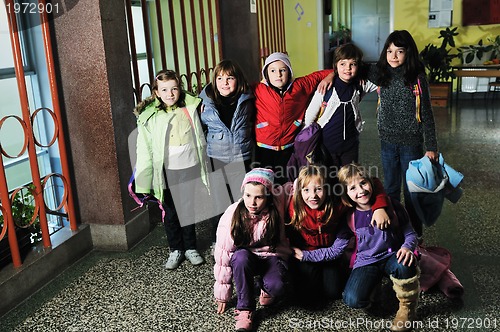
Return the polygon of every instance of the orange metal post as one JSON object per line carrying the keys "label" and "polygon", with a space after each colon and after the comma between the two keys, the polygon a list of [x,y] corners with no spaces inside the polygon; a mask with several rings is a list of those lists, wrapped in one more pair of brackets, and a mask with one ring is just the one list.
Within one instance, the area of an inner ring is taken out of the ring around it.
{"label": "orange metal post", "polygon": [[[191,22],[193,38],[194,51],[195,59],[195,68],[196,66],[195,72],[197,73],[198,81],[199,84],[200,63],[199,55],[198,40],[198,34],[197,30],[196,17],[194,1],[192,0],[191,0],[189,4],[190,4],[189,8],[191,13]],[[198,83],[198,89],[200,88]],[[190,74],[189,72],[186,74]]]}
{"label": "orange metal post", "polygon": [[167,69],[166,57],[165,44],[165,40],[163,30],[162,13],[160,0],[155,0],[156,9],[156,13],[158,29],[158,36],[160,48],[161,57],[162,65],[162,70]]}
{"label": "orange metal post", "polygon": [[0,153],[0,198],[4,212],[4,223],[3,227],[7,228],[9,244],[13,263],[14,267],[20,267],[22,264],[21,258],[13,220],[12,217],[12,212],[11,205],[4,167],[3,166],[3,160],[2,153]]}
{"label": "orange metal post", "polygon": [[[216,16],[218,43],[219,55],[219,59],[224,59],[224,57],[222,47],[221,29],[220,20],[220,14],[219,1],[215,1]],[[216,59],[214,57],[213,62],[216,63]],[[212,14],[210,11],[210,16],[212,19]],[[212,20],[213,19],[209,20],[212,21]]]}
{"label": "orange metal post", "polygon": [[135,42],[135,38],[133,20],[131,5],[131,0],[126,0],[126,11],[128,28],[129,42],[131,53],[132,67],[134,79],[134,92],[136,99],[136,103],[138,103],[142,100],[141,91],[141,86],[139,76],[138,63],[136,47]]}
{"label": "orange metal post", "polygon": [[146,50],[148,69],[150,84],[153,84],[154,79],[155,75],[152,61],[153,57],[151,42],[150,36],[149,21],[147,2],[146,0],[141,0],[141,8],[143,20],[144,36],[145,40]]}
{"label": "orange metal post", "polygon": [[[47,12],[41,11],[40,16],[42,33],[44,44],[49,81],[53,106],[53,110],[57,118],[58,134],[58,143],[61,162],[62,173],[65,178],[68,188],[66,188],[68,194],[67,199],[68,200],[66,208],[71,230],[75,232],[78,228],[75,211],[72,190],[71,180],[65,139],[62,120],[58,93],[56,81],[55,66],[53,60],[52,46],[48,21]],[[39,0],[39,4],[43,4],[42,8],[46,8],[45,4],[46,0]]]}
{"label": "orange metal post", "polygon": [[[51,247],[50,237],[49,233],[42,188],[41,183],[33,134],[33,130],[30,119],[30,115],[27,92],[22,59],[22,54],[19,39],[19,29],[15,15],[15,13],[11,11],[6,11],[9,19],[9,28],[11,39],[12,48],[14,60],[14,66],[16,75],[16,79],[20,96],[21,107],[23,118],[27,128],[28,152],[30,167],[33,183],[35,187],[35,192],[34,199],[39,208],[40,228],[41,226],[43,244],[46,248]],[[14,4],[12,0],[7,0],[6,3],[10,8],[14,8]]]}
{"label": "orange metal post", "polygon": [[169,8],[169,17],[170,23],[171,37],[172,47],[174,51],[173,53],[174,57],[174,68],[176,72],[180,74],[179,71],[180,70],[179,61],[178,51],[177,40],[176,28],[174,11],[173,2],[169,0],[168,4]]}

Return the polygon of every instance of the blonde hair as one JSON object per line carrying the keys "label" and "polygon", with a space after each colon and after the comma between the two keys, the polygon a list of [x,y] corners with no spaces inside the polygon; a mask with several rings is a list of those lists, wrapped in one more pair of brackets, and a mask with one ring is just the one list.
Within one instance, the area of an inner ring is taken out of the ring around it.
{"label": "blonde hair", "polygon": [[[347,187],[349,182],[353,179],[358,176],[365,180],[369,182],[373,190],[374,186],[373,181],[371,177],[366,170],[366,168],[356,163],[351,163],[344,166],[339,170],[337,174],[339,181],[342,186],[342,193],[341,197],[343,204],[349,207],[353,207],[357,204],[351,200],[347,193]],[[372,194],[371,201],[374,197]]]}
{"label": "blonde hair", "polygon": [[[326,168],[323,166],[313,165],[309,165],[301,168],[298,177],[296,181],[296,185],[293,196],[293,214],[291,217],[290,225],[297,229],[301,228],[304,220],[307,216],[306,205],[302,197],[301,190],[315,179],[319,179],[323,187],[327,187],[328,182]],[[325,188],[324,194],[325,192],[326,197],[322,207],[319,208],[324,211],[324,224],[326,224],[333,218],[334,212],[334,201],[329,188]]]}

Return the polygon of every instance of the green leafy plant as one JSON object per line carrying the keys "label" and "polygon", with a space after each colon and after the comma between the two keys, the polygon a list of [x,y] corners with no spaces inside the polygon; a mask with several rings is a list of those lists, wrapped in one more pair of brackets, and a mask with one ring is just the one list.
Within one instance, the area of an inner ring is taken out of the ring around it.
{"label": "green leafy plant", "polygon": [[[41,234],[41,230],[38,215],[32,223],[33,216],[35,213],[34,198],[32,193],[35,189],[34,185],[30,184],[26,193],[21,190],[17,192],[11,206],[14,223],[17,227],[24,228],[29,228],[31,232],[31,242],[36,243],[42,239]],[[3,227],[4,222],[4,218],[3,214],[0,218],[0,226]]]}
{"label": "green leafy plant", "polygon": [[450,53],[455,46],[454,36],[458,36],[457,27],[451,29],[447,27],[446,29],[440,31],[440,34],[438,38],[443,38],[440,47],[430,43],[420,52],[420,55],[427,71],[428,77],[430,83],[442,82],[446,82],[455,76],[452,70],[451,61],[458,56],[458,53]]}
{"label": "green leafy plant", "polygon": [[351,40],[351,31],[347,26],[343,25],[339,22],[338,25],[337,30],[333,31],[331,35],[330,36],[330,44],[333,46],[338,46],[347,43]]}
{"label": "green leafy plant", "polygon": [[494,51],[492,55],[492,59],[495,58],[500,58],[500,35],[495,36],[497,37],[488,37],[487,39],[492,45],[492,50]]}
{"label": "green leafy plant", "polygon": [[[483,41],[484,40],[480,39],[477,45],[472,45],[462,46],[458,48],[460,56],[463,58],[464,63],[471,63],[476,57],[478,60],[482,60],[484,54],[489,52],[493,50],[494,46],[492,45],[483,45]],[[489,59],[483,59],[486,60],[491,60]]]}

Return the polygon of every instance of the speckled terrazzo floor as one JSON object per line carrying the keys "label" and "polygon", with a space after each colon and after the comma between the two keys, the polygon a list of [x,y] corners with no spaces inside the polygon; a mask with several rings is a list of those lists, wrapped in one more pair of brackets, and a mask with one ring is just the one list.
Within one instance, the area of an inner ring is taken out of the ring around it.
{"label": "speckled terrazzo floor", "polygon": [[[165,271],[163,264],[168,252],[163,227],[156,227],[146,239],[127,253],[92,252],[19,306],[1,318],[0,331],[233,331],[232,310],[220,316],[216,314],[212,298],[213,279],[208,236],[210,230],[204,222],[197,226],[200,247],[208,263],[196,268],[185,261],[177,271]],[[465,287],[463,302],[452,302],[439,292],[423,294],[418,310],[419,326],[416,331],[500,331],[500,230],[500,211],[497,206],[500,183],[500,100],[485,103],[481,96],[473,100],[461,100],[458,108],[435,110],[440,148],[447,163],[464,174],[464,196],[455,206],[447,201],[436,225],[425,230],[425,242],[429,245],[441,245],[453,253],[452,269]],[[362,311],[350,309],[339,300],[319,310],[305,310],[289,299],[285,299],[275,307],[257,310],[255,322],[257,331],[383,331],[385,325],[391,320],[397,304],[387,282],[372,316]],[[366,165],[379,165],[379,148],[373,112],[375,101],[366,101],[362,104],[366,125],[361,140],[361,162]]]}

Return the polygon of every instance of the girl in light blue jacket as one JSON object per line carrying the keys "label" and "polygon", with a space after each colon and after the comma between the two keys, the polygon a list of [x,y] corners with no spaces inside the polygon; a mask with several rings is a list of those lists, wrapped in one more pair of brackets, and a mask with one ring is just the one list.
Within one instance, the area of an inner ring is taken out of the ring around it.
{"label": "girl in light blue jacket", "polygon": [[250,169],[251,158],[254,147],[254,140],[252,131],[255,113],[254,97],[241,69],[236,62],[229,60],[222,60],[214,69],[212,80],[203,90],[200,95],[203,101],[201,120],[206,129],[207,149],[207,154],[210,160],[211,181],[211,192],[214,196],[215,200],[212,222],[213,226],[213,243],[215,240],[215,231],[219,220],[226,207],[235,201],[239,196],[240,185],[245,175]]}
{"label": "girl in light blue jacket", "polygon": [[194,265],[202,264],[204,260],[196,249],[195,214],[193,198],[195,193],[195,179],[201,178],[208,189],[208,182],[204,148],[205,144],[203,132],[197,110],[202,100],[183,91],[179,75],[172,70],[162,70],[156,76],[152,86],[152,96],[139,103],[134,111],[137,117],[138,134],[136,151],[137,155],[135,170],[136,193],[152,194],[160,201],[165,215],[164,222],[167,238],[170,248],[170,255],[165,265],[167,269],[176,269],[186,257]]}

